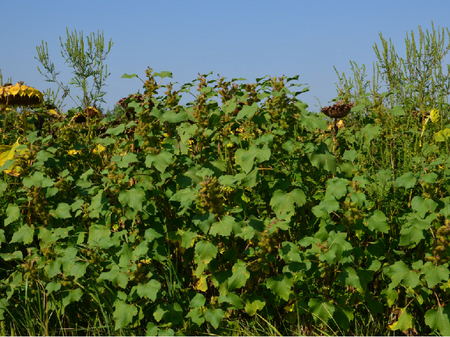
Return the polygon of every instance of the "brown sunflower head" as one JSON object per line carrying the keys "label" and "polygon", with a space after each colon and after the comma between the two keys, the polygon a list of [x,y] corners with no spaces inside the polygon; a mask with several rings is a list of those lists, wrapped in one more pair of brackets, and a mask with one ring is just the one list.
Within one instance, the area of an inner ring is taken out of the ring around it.
{"label": "brown sunflower head", "polygon": [[10,83],[5,83],[0,89],[0,106],[10,107],[21,106],[37,106],[43,104],[43,94],[38,90],[32,87],[26,86],[21,81],[14,85]]}
{"label": "brown sunflower head", "polygon": [[334,105],[322,108],[321,112],[325,114],[327,116],[331,118],[342,118],[346,116],[350,113],[350,111],[354,104],[352,103],[342,103],[338,101]]}

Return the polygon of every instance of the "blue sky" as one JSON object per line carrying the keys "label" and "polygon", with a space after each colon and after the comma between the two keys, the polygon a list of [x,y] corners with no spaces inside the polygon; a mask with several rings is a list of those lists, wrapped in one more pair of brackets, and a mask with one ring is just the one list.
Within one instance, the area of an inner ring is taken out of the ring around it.
{"label": "blue sky", "polygon": [[[59,79],[66,84],[74,74],[61,57],[59,37],[65,37],[66,29],[83,31],[85,36],[92,32],[103,31],[106,40],[112,39],[114,43],[106,63],[111,74],[107,82],[104,108],[111,108],[120,99],[143,88],[139,79],[120,79],[124,73],[136,73],[143,79],[148,65],[156,71],[172,71],[174,78],[170,81],[182,84],[191,82],[201,73],[215,72],[210,77],[216,79],[218,74],[229,79],[243,77],[250,83],[263,76],[300,75],[299,82],[310,86],[310,91],[297,97],[309,105],[309,111],[320,111],[317,98],[324,107],[337,95],[336,86],[338,79],[333,66],[350,76],[350,60],[366,65],[368,74],[372,74],[372,65],[376,58],[372,47],[380,42],[379,33],[392,40],[400,56],[405,50],[404,40],[407,32],[418,32],[418,26],[431,30],[431,20],[436,27],[449,27],[450,0],[437,0],[319,1],[264,0],[192,1],[145,1],[87,0],[67,1],[55,0],[33,1],[24,0],[19,3],[15,1],[1,1],[2,31],[0,35],[0,66],[4,82],[10,77],[15,84],[19,80],[42,91],[50,87],[56,89],[55,85],[48,82],[39,74],[36,47],[43,41],[47,42],[51,59],[60,73]],[[75,104],[66,99],[66,109]]]}

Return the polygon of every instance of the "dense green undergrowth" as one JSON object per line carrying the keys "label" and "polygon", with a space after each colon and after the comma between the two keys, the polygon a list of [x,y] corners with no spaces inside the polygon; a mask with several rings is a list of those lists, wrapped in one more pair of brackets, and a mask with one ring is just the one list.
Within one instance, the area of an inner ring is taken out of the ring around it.
{"label": "dense green undergrowth", "polygon": [[21,167],[17,176],[1,173],[0,194],[1,289],[0,312],[2,334],[285,334],[341,334],[450,333],[449,280],[448,262],[450,199],[449,188],[450,166],[448,138],[436,136],[448,126],[448,108],[422,132],[422,122],[399,106],[379,112],[372,105],[357,105],[336,135],[329,130],[324,114],[308,113],[306,104],[297,99],[295,78],[262,78],[252,85],[200,77],[192,83],[198,93],[193,103],[178,105],[180,95],[168,85],[165,95],[157,98],[155,74],[148,70],[144,96],[130,98],[126,109],[113,116],[76,123],[71,110],[63,121],[47,121],[41,130],[30,130],[25,137],[13,123],[5,124],[4,143],[11,144],[20,136],[16,159],[7,161],[0,170]]}
{"label": "dense green undergrowth", "polygon": [[[364,70],[352,65],[354,80],[340,77],[341,91],[336,100],[354,105],[350,114],[335,126],[323,113],[312,113],[298,97],[303,91],[297,77],[261,78],[251,84],[204,75],[176,90],[156,78],[172,77],[169,72],[154,73],[148,68],[143,94],[129,95],[113,113],[106,116],[84,115],[82,107],[56,113],[54,107],[1,111],[0,151],[0,335],[411,335],[450,334],[450,283],[449,279],[450,237],[450,110],[446,101],[450,80],[435,69],[449,49],[423,49],[431,54],[422,58],[414,44],[408,44],[407,62],[402,62],[382,38],[383,50],[377,51],[388,92],[380,93],[377,79],[364,81]],[[180,104],[181,94],[193,94],[191,103]],[[83,109],[90,99],[85,90]],[[48,63],[42,46],[40,59]],[[420,42],[434,43],[421,35]]]}

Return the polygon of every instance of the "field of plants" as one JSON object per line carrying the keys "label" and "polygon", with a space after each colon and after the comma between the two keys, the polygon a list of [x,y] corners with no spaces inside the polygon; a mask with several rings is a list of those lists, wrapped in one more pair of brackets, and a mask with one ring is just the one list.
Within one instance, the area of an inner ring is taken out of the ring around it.
{"label": "field of plants", "polygon": [[[450,74],[442,72],[442,63],[450,48],[445,42],[445,30],[421,31],[416,42],[413,32],[406,40],[406,57],[402,59],[381,35],[381,45],[373,47],[378,59],[369,81],[364,68],[352,63],[353,76],[338,73],[337,97],[319,113],[311,112],[299,97],[305,90],[295,77],[263,77],[251,82],[205,74],[176,90],[168,80],[173,75],[166,71],[158,73],[148,67],[143,80],[137,75],[124,75],[124,82],[142,80],[143,91],[121,99],[114,110],[103,114],[94,105],[102,99],[102,85],[108,74],[102,64],[112,45],[105,51],[102,35],[91,35],[85,48],[75,48],[84,43],[83,36],[67,32],[67,44],[60,43],[72,68],[76,69],[73,83],[84,90],[75,108],[64,110],[53,92],[42,93],[28,84],[0,83],[0,285],[0,335],[440,335],[450,335],[450,107],[447,100],[450,92]],[[37,49],[45,77],[59,84],[44,44]],[[181,95],[193,97],[191,102],[180,104]],[[65,97],[71,97],[68,88],[60,85]]]}

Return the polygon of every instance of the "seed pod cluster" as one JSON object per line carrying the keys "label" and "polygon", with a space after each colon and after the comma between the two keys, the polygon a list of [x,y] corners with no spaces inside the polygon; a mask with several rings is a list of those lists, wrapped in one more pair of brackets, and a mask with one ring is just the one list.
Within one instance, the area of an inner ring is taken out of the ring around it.
{"label": "seed pod cluster", "polygon": [[200,183],[201,187],[196,199],[196,204],[197,208],[204,212],[209,211],[213,213],[217,218],[224,214],[224,207],[223,209],[224,197],[223,192],[221,186],[216,177],[211,177]]}
{"label": "seed pod cluster", "polygon": [[450,220],[447,219],[444,225],[438,228],[435,242],[433,248],[433,255],[428,258],[430,260],[436,265],[440,265],[444,264],[450,260]]}

